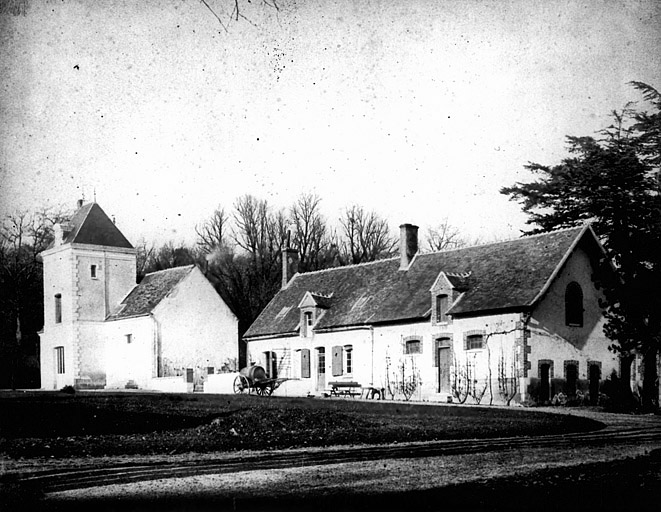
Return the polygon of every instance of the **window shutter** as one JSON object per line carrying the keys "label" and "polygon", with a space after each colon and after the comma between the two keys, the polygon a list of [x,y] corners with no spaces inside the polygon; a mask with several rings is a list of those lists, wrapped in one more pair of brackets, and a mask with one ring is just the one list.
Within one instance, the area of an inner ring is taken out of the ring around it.
{"label": "window shutter", "polygon": [[301,349],[301,378],[310,378],[310,349]]}
{"label": "window shutter", "polygon": [[332,372],[333,376],[341,376],[343,372],[343,346],[336,346],[332,348]]}

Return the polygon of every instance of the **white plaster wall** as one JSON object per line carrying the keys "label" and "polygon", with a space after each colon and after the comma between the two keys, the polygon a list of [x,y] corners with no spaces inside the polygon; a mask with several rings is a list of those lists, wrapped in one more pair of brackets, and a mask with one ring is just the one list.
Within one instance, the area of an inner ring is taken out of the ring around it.
{"label": "white plaster wall", "polygon": [[206,375],[206,368],[210,366],[218,369],[228,362],[238,360],[238,320],[198,268],[194,268],[191,272],[153,311],[159,333],[162,359],[177,368],[195,368],[202,375]]}
{"label": "white plaster wall", "polygon": [[79,321],[76,329],[78,336],[77,353],[79,369],[79,376],[77,382],[77,386],[83,388],[104,388],[106,383],[105,342],[105,326],[104,322],[91,322]]}
{"label": "white plaster wall", "polygon": [[[73,342],[73,326],[70,322],[56,328],[52,328],[40,334],[40,360],[41,388],[49,390],[56,389],[60,389],[66,385],[74,386],[74,363],[76,351]],[[57,346],[64,346],[65,364],[65,373],[61,375],[56,372],[55,349]]]}
{"label": "white plaster wall", "polygon": [[207,381],[205,382],[204,391],[205,393],[224,394],[233,394],[234,392],[233,387],[234,381],[239,374],[238,372],[233,372],[229,373],[221,373],[208,375]]}
{"label": "white plaster wall", "polygon": [[180,376],[176,377],[172,377],[154,378],[149,381],[148,388],[153,390],[172,393],[183,393],[188,392],[188,386],[186,382],[185,376]]}
{"label": "white plaster wall", "polygon": [[[74,251],[78,279],[79,305],[79,320],[103,320],[111,312],[115,310],[123,298],[129,293],[136,283],[136,260],[135,251],[131,249],[119,249],[75,244]],[[91,278],[91,265],[97,265],[97,278]]]}
{"label": "white plaster wall", "polygon": [[[71,249],[65,246],[52,249],[42,253],[44,278],[43,282],[44,298],[44,323],[43,332],[40,336],[40,360],[41,386],[45,389],[59,389],[65,385],[74,385],[75,379],[78,375],[76,333],[74,329],[75,303],[75,290],[73,278],[74,270],[74,261]],[[65,373],[61,375],[56,373],[56,367],[54,349],[59,346],[64,346],[65,362]],[[62,323],[55,323],[55,296],[58,292],[62,297]]]}
{"label": "white plaster wall", "polygon": [[[153,320],[148,316],[113,321],[104,323],[105,345],[106,388],[124,388],[131,381],[141,389],[149,389],[153,374],[154,361],[155,357],[154,350],[154,335]],[[127,343],[126,334],[131,334],[131,343]]]}
{"label": "white plaster wall", "polygon": [[[418,400],[447,402],[448,394],[438,393],[437,368],[434,364],[435,356],[434,351],[436,338],[450,334],[453,339],[453,350],[460,362],[469,361],[474,366],[476,378],[484,380],[488,377],[489,360],[491,364],[492,379],[497,379],[498,354],[502,351],[508,355],[514,352],[516,335],[514,331],[520,315],[511,314],[458,320],[444,325],[432,326],[430,322],[382,326],[324,333],[317,333],[307,338],[297,336],[256,340],[248,342],[248,359],[266,368],[265,352],[273,351],[277,354],[290,354],[291,363],[281,368],[279,376],[296,379],[285,383],[277,390],[276,394],[295,396],[320,393],[316,388],[317,362],[315,347],[324,347],[326,352],[326,389],[330,388],[328,383],[334,381],[355,381],[364,386],[395,389],[395,383],[401,374],[400,365],[404,362],[405,368],[404,378],[409,378],[413,371],[417,372],[419,385],[411,400]],[[333,376],[331,349],[336,346],[352,345],[354,370],[351,375]],[[483,330],[491,335],[488,340],[489,349],[477,350],[463,351],[463,333],[472,330]],[[309,348],[311,360],[311,378],[300,379],[300,361],[296,355],[300,348]],[[405,339],[409,336],[421,337],[422,353],[413,355],[405,354]],[[501,401],[498,395],[496,382],[492,386],[494,393],[494,403]],[[493,334],[500,331],[512,331],[505,334]],[[404,399],[396,392],[395,399]]]}
{"label": "white plaster wall", "polygon": [[[517,338],[521,333],[521,329],[517,329],[517,324],[521,318],[517,312],[498,315],[489,315],[465,318],[457,318],[452,322],[453,336],[453,348],[456,364],[464,368],[470,364],[473,377],[477,382],[478,389],[482,390],[486,384],[486,390],[480,404],[502,404],[504,400],[499,391],[498,373],[500,360],[505,361],[506,378],[515,378],[517,374],[512,371],[512,362],[514,361],[519,371],[519,379],[518,386],[522,385],[524,359],[522,350],[517,349]],[[484,334],[484,348],[473,350],[464,350],[464,334],[481,330]],[[473,397],[469,397],[465,403],[477,403]],[[459,367],[452,370],[457,371]]]}
{"label": "white plaster wall", "polygon": [[[605,322],[598,300],[604,297],[591,280],[593,269],[588,255],[579,247],[568,261],[532,315],[529,325],[531,334],[529,359],[531,364],[529,378],[539,378],[539,359],[553,360],[554,378],[564,379],[564,361],[575,360],[579,362],[579,379],[584,380],[588,379],[588,361],[600,362],[602,380],[607,378],[613,370],[619,371],[619,363],[615,354],[607,349],[612,342],[605,336],[603,329]],[[582,327],[569,326],[565,325],[565,289],[571,281],[579,282],[583,292],[584,319]]]}

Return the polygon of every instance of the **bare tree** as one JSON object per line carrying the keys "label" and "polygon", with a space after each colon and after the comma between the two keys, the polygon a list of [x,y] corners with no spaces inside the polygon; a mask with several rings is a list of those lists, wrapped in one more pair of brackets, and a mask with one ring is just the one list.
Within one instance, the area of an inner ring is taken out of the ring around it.
{"label": "bare tree", "polygon": [[227,237],[229,234],[229,218],[224,209],[220,206],[214,210],[211,217],[200,225],[196,226],[195,230],[197,235],[197,246],[206,254],[210,253],[218,248],[223,247],[227,242]]}
{"label": "bare tree", "polygon": [[[225,32],[229,32],[229,25],[234,21],[243,20],[256,27],[254,22],[244,14],[244,5],[251,4],[251,0],[229,0],[226,2],[221,2],[219,6],[212,0],[200,0],[203,5],[208,9],[217,20]],[[278,12],[280,8],[276,0],[262,0],[260,3],[273,9]],[[231,9],[229,15],[225,4],[231,4]]]}
{"label": "bare tree", "polygon": [[453,396],[460,404],[464,404],[471,393],[473,374],[471,366],[467,359],[466,360],[465,364],[460,363],[457,357],[453,355],[453,363],[451,377],[451,388]]}
{"label": "bare tree", "polygon": [[53,242],[53,227],[55,223],[65,221],[69,217],[63,208],[55,209],[44,208],[35,213],[19,212],[8,215],[0,226],[0,316],[0,379],[0,386],[7,385],[14,387],[19,383],[30,385],[38,384],[38,377],[34,377],[36,383],[24,378],[29,371],[25,366],[27,360],[26,356],[36,357],[38,342],[37,332],[43,325],[43,273],[40,255]]}
{"label": "bare tree", "polygon": [[344,236],[341,240],[341,252],[340,256],[342,264],[354,264],[372,261],[392,256],[398,240],[391,234],[386,221],[374,212],[366,212],[361,206],[353,205],[345,210],[344,216],[340,220]]}
{"label": "bare tree", "polygon": [[448,218],[447,217],[435,226],[428,228],[427,233],[426,241],[429,251],[434,252],[465,247],[469,244],[467,242],[461,235],[459,229],[449,223]]}
{"label": "bare tree", "polygon": [[508,407],[519,391],[519,373],[515,353],[512,354],[509,361],[507,359],[504,352],[501,347],[498,362],[498,376],[499,392]]}
{"label": "bare tree", "polygon": [[148,243],[143,237],[136,245],[136,272],[138,283],[146,275],[148,266],[153,262],[155,247],[154,242]]}
{"label": "bare tree", "polygon": [[327,232],[325,220],[321,214],[319,207],[321,200],[317,195],[302,194],[295,202],[290,209],[290,219],[293,226],[293,244],[299,254],[299,269],[302,271],[317,270],[324,267],[330,242]]}

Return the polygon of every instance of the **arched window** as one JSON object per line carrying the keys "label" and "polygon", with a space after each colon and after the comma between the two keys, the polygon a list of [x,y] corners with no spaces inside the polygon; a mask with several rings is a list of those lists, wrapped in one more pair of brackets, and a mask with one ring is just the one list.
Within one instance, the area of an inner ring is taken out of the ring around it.
{"label": "arched window", "polygon": [[583,325],[583,293],[580,285],[576,282],[572,282],[567,285],[565,293],[565,311],[566,325],[582,327]]}

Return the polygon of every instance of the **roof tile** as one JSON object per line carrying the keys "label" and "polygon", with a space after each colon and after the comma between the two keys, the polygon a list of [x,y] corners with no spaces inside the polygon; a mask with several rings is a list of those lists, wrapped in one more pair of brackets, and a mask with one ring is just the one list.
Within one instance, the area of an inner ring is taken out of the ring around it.
{"label": "roof tile", "polygon": [[147,315],[193,270],[194,264],[182,267],[177,267],[148,274],[144,278],[127,296],[120,305],[120,309],[109,317],[108,320],[116,320],[130,317]]}
{"label": "roof tile", "polygon": [[416,255],[407,271],[399,271],[399,257],[365,264],[328,269],[295,275],[286,288],[280,290],[247,331],[245,337],[294,333],[298,325],[300,312],[296,306],[308,291],[332,297],[331,306],[315,326],[316,330],[335,327],[424,319],[430,311],[431,301],[430,289],[441,271],[445,271],[453,285],[465,292],[450,312],[456,315],[485,311],[527,307],[531,305],[579,235],[583,232],[583,228],[572,228],[515,240],[440,252]]}

